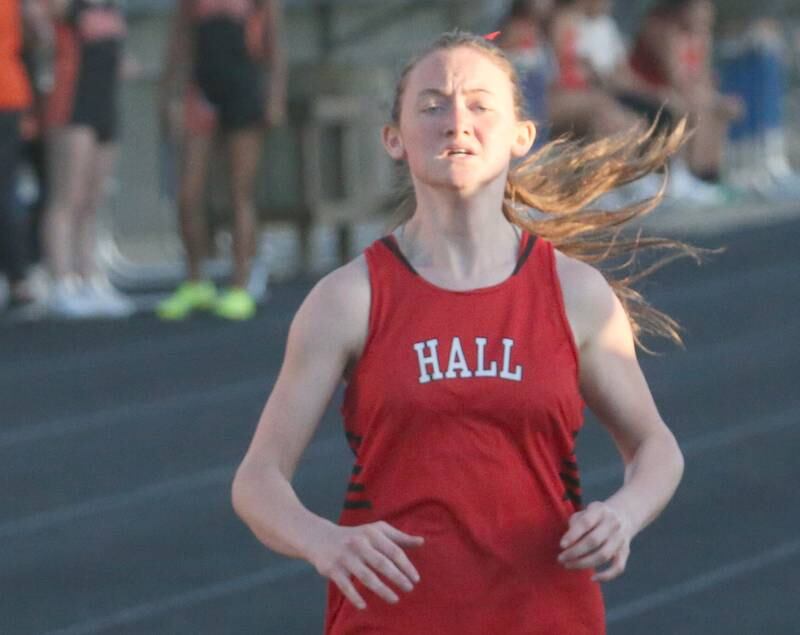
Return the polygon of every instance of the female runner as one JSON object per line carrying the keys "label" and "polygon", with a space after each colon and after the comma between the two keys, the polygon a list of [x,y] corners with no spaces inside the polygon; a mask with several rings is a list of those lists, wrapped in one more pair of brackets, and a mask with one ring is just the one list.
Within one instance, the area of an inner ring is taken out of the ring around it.
{"label": "female runner", "polygon": [[[527,154],[536,132],[521,110],[521,94],[511,65],[496,45],[459,31],[444,35],[407,67],[399,83],[391,121],[382,132],[390,157],[408,166],[413,190],[410,218],[358,258],[322,279],[305,300],[291,326],[283,367],[232,487],[234,508],[264,544],[288,556],[305,559],[330,580],[326,634],[544,634],[597,635],[605,631],[600,583],[614,578],[624,570],[633,538],[665,507],[681,479],[683,460],[675,440],[659,415],[635,356],[634,334],[640,327],[674,335],[674,322],[647,307],[624,282],[610,282],[589,263],[634,252],[637,243],[607,238],[614,227],[652,208],[652,201],[613,214],[585,209],[602,192],[658,167],[680,143],[681,130],[653,141],[645,135],[609,140],[581,148],[548,146],[512,171],[513,160]],[[290,484],[295,468],[337,384],[347,383],[343,408],[345,431],[356,458],[339,525],[317,516],[302,505]],[[583,506],[574,449],[585,403],[596,413],[616,442],[626,469],[624,485],[609,498]],[[657,246],[691,249],[657,240]]]}

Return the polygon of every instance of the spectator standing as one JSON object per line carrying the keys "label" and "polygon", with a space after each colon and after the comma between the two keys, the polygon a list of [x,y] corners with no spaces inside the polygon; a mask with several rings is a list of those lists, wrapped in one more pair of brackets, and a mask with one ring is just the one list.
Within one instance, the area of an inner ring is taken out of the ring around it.
{"label": "spectator standing", "polygon": [[52,17],[55,21],[56,37],[52,91],[48,97],[45,117],[47,130],[49,199],[44,221],[44,249],[53,282],[48,305],[55,317],[80,318],[99,316],[122,317],[134,312],[133,302],[113,289],[99,269],[96,257],[96,213],[104,199],[116,159],[118,127],[117,95],[122,66],[122,49],[127,27],[120,0],[49,0]]}
{"label": "spectator standing", "polygon": [[0,5],[0,265],[7,276],[9,287],[9,305],[14,307],[31,303],[35,299],[26,281],[26,239],[18,208],[16,188],[21,149],[21,126],[23,113],[31,106],[32,95],[22,59],[24,23],[23,14],[23,0],[3,0]]}
{"label": "spectator standing", "polygon": [[595,85],[593,74],[582,54],[580,46],[583,26],[586,18],[585,7],[582,0],[559,0],[551,28],[551,37],[558,61],[559,74],[551,90],[550,103],[551,124],[557,133],[570,132],[592,139],[627,131],[643,123],[637,115],[620,104],[601,86]]}
{"label": "spectator standing", "polygon": [[557,67],[554,55],[547,36],[548,29],[554,5],[554,0],[514,0],[507,15],[501,23],[501,33],[497,42],[514,65],[518,75],[527,113],[537,123],[537,136],[533,147],[533,151],[545,144],[549,136],[549,116],[548,107],[550,86],[557,75]]}
{"label": "spectator standing", "polygon": [[[181,143],[178,203],[181,233],[186,257],[188,280],[156,308],[158,316],[166,320],[182,320],[197,310],[212,310],[220,317],[236,320],[250,319],[256,311],[256,302],[246,288],[256,247],[257,225],[254,197],[255,178],[263,147],[264,129],[279,125],[285,117],[286,91],[286,72],[281,30],[282,8],[279,0],[180,0],[173,26],[161,88],[160,109],[165,134]],[[233,274],[230,287],[218,297],[214,284],[203,275],[202,266],[207,250],[207,231],[203,211],[207,171],[213,148],[215,132],[222,132],[229,170],[230,195],[234,214],[233,249]]]}
{"label": "spectator standing", "polygon": [[646,15],[631,53],[630,64],[638,83],[638,89],[646,95],[659,101],[681,116],[687,116],[695,132],[687,145],[685,156],[689,169],[693,175],[708,183],[719,183],[728,125],[743,114],[742,102],[737,98],[724,95],[718,91],[711,64],[715,7],[711,0],[660,0]]}

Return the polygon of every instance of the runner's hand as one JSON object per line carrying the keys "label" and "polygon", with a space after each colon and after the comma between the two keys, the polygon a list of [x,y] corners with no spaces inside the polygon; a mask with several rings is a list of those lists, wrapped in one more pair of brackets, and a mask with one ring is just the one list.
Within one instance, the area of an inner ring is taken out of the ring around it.
{"label": "runner's hand", "polygon": [[310,560],[320,574],[335,583],[349,601],[359,609],[365,609],[367,604],[351,581],[352,576],[384,600],[392,604],[399,602],[399,597],[381,578],[385,579],[404,591],[409,593],[420,578],[418,573],[403,549],[420,546],[425,542],[422,537],[409,535],[382,521],[353,527],[334,526],[317,544]]}
{"label": "runner's hand", "polygon": [[606,502],[593,502],[586,509],[572,515],[569,521],[569,528],[563,537],[560,544],[562,551],[557,559],[566,569],[577,569],[596,568],[608,564],[607,568],[594,575],[593,580],[604,582],[614,579],[623,573],[630,553],[630,543],[632,539],[631,523],[621,511]]}

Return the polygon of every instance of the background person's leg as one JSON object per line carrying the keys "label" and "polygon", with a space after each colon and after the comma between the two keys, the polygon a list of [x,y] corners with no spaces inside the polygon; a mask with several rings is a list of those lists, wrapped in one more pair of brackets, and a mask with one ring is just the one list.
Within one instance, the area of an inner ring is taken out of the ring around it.
{"label": "background person's leg", "polygon": [[27,264],[25,238],[22,225],[20,221],[16,194],[17,174],[21,149],[19,127],[20,112],[14,111],[0,111],[0,264],[8,279],[11,303],[31,301],[33,297],[26,291],[24,283]]}
{"label": "background person's leg", "polygon": [[80,215],[87,202],[87,185],[90,181],[90,173],[94,168],[95,134],[88,126],[67,126],[53,131],[48,138],[48,172],[50,179],[50,198],[43,225],[43,243],[46,261],[53,279],[58,282],[78,273],[77,260]]}
{"label": "background person's leg", "polygon": [[188,279],[199,282],[202,278],[202,264],[207,255],[207,225],[203,201],[205,195],[208,166],[213,146],[213,135],[186,135],[182,150],[178,206],[181,235],[185,251]]}
{"label": "background person's leg", "polygon": [[94,146],[90,159],[93,167],[87,175],[88,180],[85,186],[85,203],[82,209],[77,210],[78,224],[76,230],[76,267],[78,275],[82,278],[89,279],[98,274],[98,269],[96,259],[96,247],[97,243],[96,224],[97,212],[106,199],[108,184],[116,163],[117,151],[116,143],[99,143]]}
{"label": "background person's leg", "polygon": [[263,149],[264,133],[262,128],[252,128],[229,133],[227,139],[227,147],[230,170],[230,181],[231,197],[234,213],[234,230],[233,234],[234,256],[234,269],[232,283],[235,287],[246,288],[249,276],[251,263],[256,251],[257,235],[257,226],[254,193],[255,179]]}

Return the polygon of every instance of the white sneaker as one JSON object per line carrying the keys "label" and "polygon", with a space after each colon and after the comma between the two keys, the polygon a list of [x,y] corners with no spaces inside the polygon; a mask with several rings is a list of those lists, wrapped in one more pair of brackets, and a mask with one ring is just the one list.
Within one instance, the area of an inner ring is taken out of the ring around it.
{"label": "white sneaker", "polygon": [[682,162],[675,162],[671,168],[667,190],[667,195],[674,200],[702,206],[713,206],[722,205],[725,201],[725,195],[719,188],[694,176]]}
{"label": "white sneaker", "polygon": [[92,301],[86,297],[72,280],[61,280],[54,283],[50,290],[46,304],[48,313],[54,317],[65,319],[83,319],[93,317],[95,313]]}
{"label": "white sneaker", "polygon": [[117,291],[104,276],[96,276],[83,283],[80,293],[92,307],[94,315],[100,317],[119,318],[131,316],[136,310],[134,302]]}

